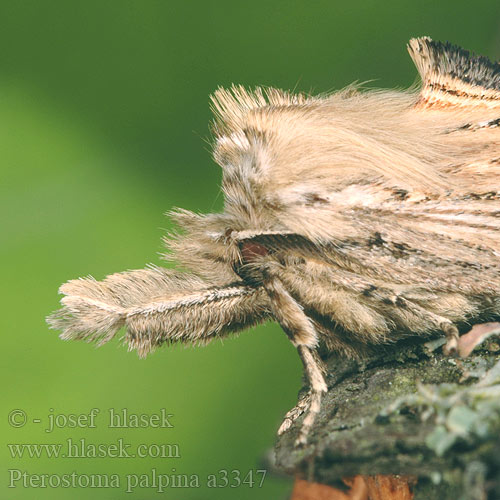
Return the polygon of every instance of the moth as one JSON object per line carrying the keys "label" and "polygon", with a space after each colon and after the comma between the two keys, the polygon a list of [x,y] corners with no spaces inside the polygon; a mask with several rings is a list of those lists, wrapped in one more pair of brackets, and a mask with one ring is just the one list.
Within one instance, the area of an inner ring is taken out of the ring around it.
{"label": "moth", "polygon": [[261,87],[249,92],[240,86],[217,90],[212,97],[215,161],[222,167],[223,212],[203,215],[180,209],[170,213],[179,229],[165,238],[166,259],[178,263],[174,269],[155,267],[113,274],[98,282],[91,277],[69,281],[60,288],[62,308],[47,318],[51,327],[62,331],[61,337],[106,343],[124,326],[127,345],[143,357],[160,345],[177,342],[203,344],[269,320],[278,322],[301,357],[310,389],[308,396],[287,414],[279,432],[285,432],[296,417],[306,412],[296,443],[305,443],[327,387],[318,348],[345,356],[361,357],[376,347],[410,337],[423,337],[443,333],[447,338],[446,351],[455,351],[459,332],[500,317],[500,65],[455,46],[425,37],[410,40],[408,49],[422,80],[421,88],[403,91],[363,90],[354,85],[330,95],[313,96]]}

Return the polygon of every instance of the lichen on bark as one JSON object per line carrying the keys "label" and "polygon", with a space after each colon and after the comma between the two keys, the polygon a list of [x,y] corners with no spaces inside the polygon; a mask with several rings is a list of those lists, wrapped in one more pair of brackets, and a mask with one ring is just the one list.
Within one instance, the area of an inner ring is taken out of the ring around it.
{"label": "lichen on bark", "polygon": [[329,390],[324,399],[320,413],[307,445],[299,448],[293,443],[301,423],[300,417],[290,430],[280,437],[276,445],[276,465],[283,470],[319,483],[338,486],[342,478],[359,475],[398,474],[416,477],[415,499],[471,499],[500,498],[500,350],[498,339],[489,340],[466,358],[450,358],[440,353],[440,340],[424,344],[397,346],[362,361],[346,360],[332,355],[325,360]]}

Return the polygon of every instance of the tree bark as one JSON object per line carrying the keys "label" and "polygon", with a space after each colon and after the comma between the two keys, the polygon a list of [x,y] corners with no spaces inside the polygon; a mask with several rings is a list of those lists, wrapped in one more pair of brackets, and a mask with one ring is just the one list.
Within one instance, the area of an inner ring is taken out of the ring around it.
{"label": "tree bark", "polygon": [[[276,447],[276,467],[299,478],[295,486],[293,500],[310,498],[376,500],[380,499],[451,500],[498,500],[500,496],[500,348],[498,340],[494,338],[484,343],[463,360],[447,357],[441,353],[440,340],[425,344],[396,346],[364,361],[347,360],[332,356],[325,359],[329,390],[324,398],[320,414],[305,446],[297,447],[293,444],[303,417],[295,421],[291,429],[279,437]],[[401,496],[387,496],[397,485]],[[316,493],[308,498],[308,488]]]}

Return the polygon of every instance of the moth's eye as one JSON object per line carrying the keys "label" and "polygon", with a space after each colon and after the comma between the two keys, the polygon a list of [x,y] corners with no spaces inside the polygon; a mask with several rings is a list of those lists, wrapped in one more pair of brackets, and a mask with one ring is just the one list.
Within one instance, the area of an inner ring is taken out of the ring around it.
{"label": "moth's eye", "polygon": [[256,259],[255,258],[267,255],[269,253],[267,248],[260,244],[255,242],[244,242],[240,247],[241,252],[244,263],[249,263]]}

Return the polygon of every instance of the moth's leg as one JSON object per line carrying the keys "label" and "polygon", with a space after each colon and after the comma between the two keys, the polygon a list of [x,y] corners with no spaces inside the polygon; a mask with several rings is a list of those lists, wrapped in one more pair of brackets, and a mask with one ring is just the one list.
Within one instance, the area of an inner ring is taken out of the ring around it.
{"label": "moth's leg", "polygon": [[301,427],[299,434],[296,440],[296,444],[305,444],[309,433],[321,408],[322,394],[327,392],[328,388],[324,378],[324,370],[321,362],[317,354],[316,350],[312,350],[305,345],[298,346],[298,351],[304,365],[305,369],[310,385],[310,405]]}
{"label": "moth's leg", "polygon": [[445,321],[440,324],[441,328],[445,334],[447,341],[443,348],[443,354],[450,356],[456,356],[458,353],[458,349],[459,333],[457,328],[454,324],[449,321]]}
{"label": "moth's leg", "polygon": [[311,395],[310,391],[302,396],[299,400],[296,406],[291,409],[286,413],[282,423],[278,430],[278,435],[280,435],[287,431],[292,425],[295,420],[305,412],[310,405],[311,401]]}
{"label": "moth's leg", "polygon": [[424,308],[405,298],[401,294],[392,298],[393,303],[404,307],[429,320],[442,330],[445,335],[447,340],[443,350],[443,354],[454,356],[458,354],[458,350],[459,332],[457,328],[449,319],[429,311]]}
{"label": "moth's leg", "polygon": [[[327,385],[324,378],[324,369],[315,349],[318,342],[318,336],[315,328],[311,320],[304,312],[302,306],[289,294],[278,277],[267,275],[264,281],[264,286],[270,298],[271,310],[274,316],[297,349],[304,366],[305,372],[310,386],[309,397],[309,407],[295,444],[305,444],[310,430],[320,410],[323,393],[327,392]],[[292,409],[293,415],[300,415],[300,409],[296,412]],[[290,411],[287,417],[291,418]]]}
{"label": "moth's leg", "polygon": [[[292,422],[308,408],[296,444],[305,444],[309,432],[321,407],[322,394],[327,391],[322,364],[316,352],[316,348],[318,341],[318,335],[311,319],[304,313],[303,308],[290,294],[279,278],[279,273],[270,271],[272,267],[265,263],[266,257],[282,251],[294,249],[302,254],[317,255],[319,250],[316,245],[300,235],[284,232],[233,232],[230,237],[238,243],[242,257],[242,267],[236,266],[235,271],[244,279],[252,280],[255,276],[259,282],[263,271],[263,278],[262,283],[270,298],[272,313],[290,339],[292,343],[297,349],[304,366],[305,371],[310,387],[308,395],[300,401],[297,406],[288,412],[278,432],[282,433],[291,426]],[[264,269],[258,265],[252,266],[252,263],[261,259]],[[252,274],[252,267],[257,273]]]}

